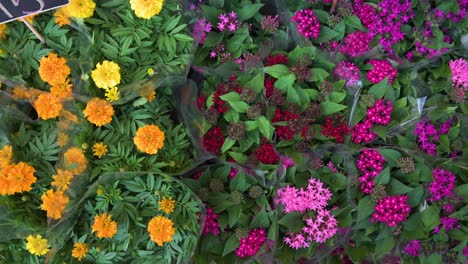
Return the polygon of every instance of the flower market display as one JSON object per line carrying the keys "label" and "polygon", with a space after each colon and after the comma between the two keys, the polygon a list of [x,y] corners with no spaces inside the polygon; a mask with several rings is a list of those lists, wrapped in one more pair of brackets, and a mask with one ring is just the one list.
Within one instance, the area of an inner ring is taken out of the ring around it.
{"label": "flower market display", "polygon": [[[0,263],[431,263],[468,263],[468,109],[468,0],[234,0],[71,0],[66,4],[37,13],[23,10],[23,16],[0,25]],[[9,17],[10,8],[24,8],[20,1],[12,1],[12,6],[0,4],[0,11]]]}

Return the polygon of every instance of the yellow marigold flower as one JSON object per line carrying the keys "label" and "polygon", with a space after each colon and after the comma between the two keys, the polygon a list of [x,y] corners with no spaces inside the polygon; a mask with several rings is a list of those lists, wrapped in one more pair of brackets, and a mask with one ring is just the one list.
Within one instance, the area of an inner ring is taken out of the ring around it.
{"label": "yellow marigold flower", "polygon": [[22,22],[24,18],[25,20],[31,24],[33,23],[35,15],[36,16],[38,15],[36,14],[32,14],[25,17],[21,18],[19,18],[18,21]]}
{"label": "yellow marigold flower", "polygon": [[172,241],[175,231],[172,220],[162,216],[156,216],[151,219],[148,225],[147,231],[149,232],[151,240],[157,244],[158,246],[162,246],[165,242],[169,242]]}
{"label": "yellow marigold flower", "polygon": [[84,116],[88,119],[88,121],[97,126],[101,126],[107,124],[111,122],[114,111],[113,107],[109,103],[104,100],[97,98],[92,98],[88,103],[86,107],[83,111]]}
{"label": "yellow marigold flower", "polygon": [[164,213],[168,214],[174,211],[175,204],[175,200],[172,199],[172,197],[169,197],[168,199],[165,197],[163,197],[159,202],[159,210],[163,211]]}
{"label": "yellow marigold flower", "polygon": [[100,158],[106,154],[108,150],[107,145],[106,145],[102,142],[98,142],[100,143],[95,143],[92,148],[93,150],[93,155],[98,157],[99,158]]}
{"label": "yellow marigold flower", "polygon": [[119,92],[117,87],[113,87],[108,89],[107,89],[105,93],[106,99],[106,100],[110,102],[119,100],[120,96],[120,92]]}
{"label": "yellow marigold flower", "polygon": [[147,125],[138,129],[134,138],[133,139],[137,149],[145,153],[152,154],[156,154],[164,145],[165,135],[163,131],[161,131],[159,127],[155,125]]}
{"label": "yellow marigold flower", "polygon": [[63,191],[67,190],[74,176],[70,171],[59,169],[57,171],[57,174],[52,176],[52,177],[54,180],[51,184],[51,185],[56,187],[58,191]]}
{"label": "yellow marigold flower", "polygon": [[54,14],[54,19],[55,23],[59,25],[61,27],[65,25],[69,25],[71,23],[70,18],[67,12],[66,7],[62,7],[58,9],[57,10]]}
{"label": "yellow marigold flower", "polygon": [[45,93],[40,95],[34,103],[34,106],[38,115],[41,119],[45,120],[57,117],[59,116],[60,112],[63,108],[63,107],[59,99],[55,96],[49,93]]}
{"label": "yellow marigold flower", "polygon": [[43,81],[49,83],[50,85],[54,85],[64,83],[70,73],[70,69],[66,63],[67,62],[65,58],[59,58],[55,53],[49,53],[47,57],[42,57],[40,61],[39,70],[39,75]]}
{"label": "yellow marigold flower", "polygon": [[12,156],[12,146],[10,145],[5,145],[0,151],[0,168],[3,168],[9,164],[10,164]]}
{"label": "yellow marigold flower", "polygon": [[43,236],[39,235],[34,236],[30,235],[25,239],[27,240],[26,247],[29,252],[38,256],[40,256],[44,255],[49,251],[49,247],[47,243],[47,239],[41,237]]}
{"label": "yellow marigold flower", "polygon": [[86,169],[88,161],[86,159],[83,153],[80,149],[76,147],[73,147],[64,152],[64,168],[68,170],[74,174],[78,174],[82,173]]}
{"label": "yellow marigold flower", "polygon": [[61,191],[59,191],[47,190],[41,197],[42,202],[41,209],[47,211],[47,217],[50,217],[54,219],[59,219],[62,217],[62,213],[69,201],[69,199],[67,195],[66,195]]}
{"label": "yellow marigold flower", "polygon": [[81,261],[85,256],[88,252],[89,251],[88,247],[85,243],[77,242],[76,244],[75,242],[72,252],[72,256],[78,260],[79,261]]}
{"label": "yellow marigold flower", "polygon": [[118,64],[114,62],[105,60],[101,63],[98,63],[95,70],[93,70],[91,76],[97,87],[104,89],[108,89],[117,86],[120,82],[120,68]]}
{"label": "yellow marigold flower", "polygon": [[94,12],[96,5],[93,0],[71,0],[69,4],[63,8],[65,8],[66,15],[67,13],[70,17],[77,18],[88,18],[92,16]]}
{"label": "yellow marigold flower", "polygon": [[59,98],[68,98],[72,96],[72,86],[69,79],[65,79],[67,80],[65,82],[52,85],[50,92],[53,96],[54,95]]}
{"label": "yellow marigold flower", "polygon": [[26,191],[30,191],[32,188],[32,184],[36,182],[37,178],[34,176],[35,170],[33,167],[23,162],[19,162],[18,164],[11,164],[4,167],[0,176],[2,183],[6,185],[0,187],[0,196],[5,194],[10,195],[16,193],[20,193]]}
{"label": "yellow marigold flower", "polygon": [[146,98],[148,102],[152,102],[156,97],[156,93],[154,90],[152,91],[148,94],[144,97]]}
{"label": "yellow marigold flower", "polygon": [[103,213],[103,214],[95,216],[94,221],[92,228],[92,232],[97,232],[96,236],[99,238],[111,238],[116,234],[117,230],[117,223],[111,219],[111,215],[107,215],[107,213]]}
{"label": "yellow marigold flower", "polygon": [[8,26],[5,24],[0,24],[0,39],[6,39],[7,37],[6,30],[7,32]]}
{"label": "yellow marigold flower", "polygon": [[131,9],[135,11],[136,16],[141,18],[148,19],[149,19],[155,15],[159,14],[163,6],[164,0],[130,0]]}

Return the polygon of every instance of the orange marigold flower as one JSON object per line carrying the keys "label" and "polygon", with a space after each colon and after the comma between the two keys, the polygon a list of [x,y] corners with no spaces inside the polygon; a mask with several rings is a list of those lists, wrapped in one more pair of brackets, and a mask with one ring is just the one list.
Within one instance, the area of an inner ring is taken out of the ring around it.
{"label": "orange marigold flower", "polygon": [[108,150],[108,147],[102,142],[98,142],[100,143],[95,143],[92,148],[93,152],[93,155],[98,157],[99,158],[100,158],[106,154],[107,154]]}
{"label": "orange marigold flower", "polygon": [[50,92],[53,96],[54,95],[59,98],[68,98],[72,96],[72,86],[69,79],[67,79],[64,81],[66,82],[53,84],[50,90]]}
{"label": "orange marigold flower", "polygon": [[88,121],[96,125],[97,126],[101,126],[107,124],[111,122],[114,111],[113,107],[107,101],[97,98],[92,98],[88,103],[86,107],[83,111],[84,116],[88,119]]}
{"label": "orange marigold flower", "polygon": [[165,135],[163,131],[161,131],[159,127],[155,125],[147,125],[138,129],[134,138],[134,144],[136,145],[137,149],[145,153],[152,154],[156,154],[164,145]]}
{"label": "orange marigold flower", "polygon": [[6,39],[7,37],[6,31],[8,28],[6,24],[0,24],[0,39]]}
{"label": "orange marigold flower", "polygon": [[42,57],[40,61],[39,70],[39,75],[43,81],[47,82],[51,85],[56,85],[65,82],[67,78],[70,73],[70,69],[66,63],[67,62],[65,58],[59,58],[55,53],[49,53],[47,57]]}
{"label": "orange marigold flower", "polygon": [[171,197],[168,198],[164,197],[159,201],[158,206],[159,204],[159,209],[167,214],[168,214],[174,211],[175,204],[175,200]]}
{"label": "orange marigold flower", "polygon": [[69,201],[69,199],[67,195],[66,195],[61,191],[59,191],[47,190],[41,197],[42,202],[41,209],[47,211],[47,217],[50,217],[54,219],[59,219],[62,217],[62,213]]}
{"label": "orange marigold flower", "polygon": [[156,93],[154,90],[152,91],[148,94],[144,97],[146,98],[148,102],[152,102],[156,97]]}
{"label": "orange marigold flower", "polygon": [[88,252],[89,251],[88,247],[85,243],[77,242],[76,244],[75,242],[72,252],[72,256],[78,260],[79,261],[81,261],[85,256]]}
{"label": "orange marigold flower", "polygon": [[35,108],[39,117],[45,120],[57,117],[59,116],[60,112],[63,108],[63,107],[59,99],[55,96],[49,93],[45,93],[40,95],[39,96],[35,102],[34,105]]}
{"label": "orange marigold flower", "polygon": [[13,88],[13,99],[17,100],[22,99],[26,99],[30,97],[29,91],[24,87],[26,86],[21,85]]}
{"label": "orange marigold flower", "polygon": [[70,18],[67,12],[66,13],[66,8],[63,7],[58,9],[57,10],[54,14],[54,21],[61,27],[65,25],[69,25],[71,23]]}
{"label": "orange marigold flower", "polygon": [[12,156],[12,146],[10,145],[5,145],[0,151],[0,168],[2,168],[10,164]]}
{"label": "orange marigold flower", "polygon": [[23,162],[19,162],[18,164],[12,164],[5,166],[0,176],[0,178],[4,178],[0,182],[6,185],[1,187],[4,187],[0,189],[0,194],[5,194],[10,195],[16,193],[20,193],[25,191],[29,191],[32,189],[31,185],[37,181],[37,178],[34,176],[35,170],[33,167]]}
{"label": "orange marigold flower", "polygon": [[63,191],[67,190],[74,176],[70,171],[59,169],[57,171],[57,174],[52,176],[52,177],[54,180],[51,184],[51,185],[56,187],[58,191]]}
{"label": "orange marigold flower", "polygon": [[64,168],[68,170],[74,174],[78,174],[82,173],[86,169],[88,161],[86,159],[83,153],[80,149],[76,147],[73,147],[64,152]]}
{"label": "orange marigold flower", "polygon": [[68,135],[62,132],[58,132],[57,141],[58,146],[60,147],[64,147],[68,142]]}
{"label": "orange marigold flower", "polygon": [[172,241],[175,231],[172,220],[162,216],[156,216],[151,219],[148,225],[147,229],[150,235],[151,240],[157,244],[158,246],[162,246],[165,242],[169,242]]}
{"label": "orange marigold flower", "polygon": [[97,232],[97,234],[96,234],[98,238],[111,238],[116,234],[117,230],[117,222],[113,221],[112,222],[111,215],[107,215],[107,213],[103,213],[103,214],[95,216],[94,221],[92,228],[92,232]]}

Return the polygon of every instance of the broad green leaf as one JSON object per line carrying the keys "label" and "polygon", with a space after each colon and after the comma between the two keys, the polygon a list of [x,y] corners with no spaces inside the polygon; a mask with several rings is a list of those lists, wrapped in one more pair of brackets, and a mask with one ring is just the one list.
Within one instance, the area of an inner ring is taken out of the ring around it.
{"label": "broad green leaf", "polygon": [[428,207],[423,211],[421,213],[421,218],[423,225],[424,229],[428,231],[431,231],[440,224],[439,210],[438,209],[435,205],[433,205]]}
{"label": "broad green leaf", "polygon": [[364,29],[359,18],[355,15],[351,15],[353,16],[347,16],[345,17],[345,21],[346,25],[352,28],[358,29],[360,30],[364,30]]}
{"label": "broad green leaf", "polygon": [[222,151],[222,153],[224,153],[232,147],[236,142],[236,140],[232,139],[228,137],[227,137],[224,142],[221,149]]}
{"label": "broad green leaf", "polygon": [[358,207],[358,211],[357,222],[361,222],[360,221],[365,219],[371,215],[373,213],[376,203],[372,201],[370,197],[368,196],[365,197],[359,201]]}
{"label": "broad green leaf", "polygon": [[241,113],[247,113],[248,110],[250,106],[246,103],[242,101],[237,101],[232,102],[229,102],[230,105],[236,112]]}
{"label": "broad green leaf", "polygon": [[401,153],[398,151],[391,149],[381,148],[377,150],[383,157],[388,164],[392,167],[396,167],[397,165],[397,160],[401,158]]}
{"label": "broad green leaf", "polygon": [[288,91],[288,89],[292,88],[296,78],[294,74],[288,74],[284,76],[282,76],[275,81],[274,86],[280,90],[284,92]]}
{"label": "broad green leaf", "polygon": [[286,75],[290,73],[290,72],[289,68],[285,65],[281,64],[278,64],[270,66],[264,68],[265,73],[275,78],[279,78]]}
{"label": "broad green leaf", "polygon": [[258,93],[262,92],[262,91],[264,87],[264,75],[262,74],[258,74],[248,82],[247,85],[249,87]]}
{"label": "broad green leaf", "polygon": [[260,116],[256,121],[257,121],[257,125],[260,131],[267,139],[267,140],[271,140],[274,132],[274,128],[270,122],[270,121],[265,118],[264,116]]}
{"label": "broad green leaf", "polygon": [[377,241],[376,246],[375,252],[378,258],[389,252],[392,250],[395,244],[395,240],[394,240],[393,236],[389,236],[382,240]]}
{"label": "broad green leaf", "polygon": [[296,212],[292,212],[283,216],[277,223],[281,225],[287,227],[289,232],[300,232],[304,224],[302,217],[303,219],[303,214],[301,213]]}
{"label": "broad green leaf", "polygon": [[390,185],[391,191],[390,191],[392,195],[396,195],[405,194],[413,190],[413,188],[409,187],[401,182],[394,178],[393,177],[390,181]]}
{"label": "broad green leaf", "polygon": [[327,116],[340,111],[346,108],[347,108],[347,106],[339,104],[332,102],[322,102],[320,105],[324,115]]}
{"label": "broad green leaf", "polygon": [[376,184],[383,185],[387,184],[390,180],[390,167],[387,166],[387,167],[375,177],[374,182]]}
{"label": "broad green leaf", "polygon": [[326,71],[326,70],[319,68],[312,68],[311,70],[312,74],[311,81],[317,81],[322,82],[329,76],[329,72]]}
{"label": "broad green leaf", "polygon": [[236,92],[230,92],[226,94],[220,96],[221,99],[228,102],[233,102],[242,101],[240,94]]}
{"label": "broad green leaf", "polygon": [[222,255],[223,257],[228,254],[234,251],[240,244],[240,242],[236,235],[237,234],[233,234],[227,239]]}
{"label": "broad green leaf", "polygon": [[391,88],[388,83],[388,77],[385,78],[385,79],[378,83],[374,85],[369,89],[369,93],[372,94],[378,99],[382,98],[386,93],[388,89],[392,89]]}
{"label": "broad green leaf", "polygon": [[263,206],[259,213],[256,214],[251,224],[250,225],[250,229],[261,228],[265,228],[269,227],[270,224],[268,216],[264,207]]}
{"label": "broad green leaf", "polygon": [[244,21],[252,17],[259,12],[260,8],[264,5],[262,4],[247,4],[249,5],[245,5],[237,12],[239,21]]}

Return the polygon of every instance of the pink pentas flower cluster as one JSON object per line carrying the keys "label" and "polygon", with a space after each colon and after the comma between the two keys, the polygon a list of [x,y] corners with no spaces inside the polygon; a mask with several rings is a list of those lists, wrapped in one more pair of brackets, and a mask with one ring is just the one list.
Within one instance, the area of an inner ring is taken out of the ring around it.
{"label": "pink pentas flower cluster", "polygon": [[435,228],[434,227],[433,233],[437,234],[439,233],[441,229],[445,227],[445,231],[447,234],[450,230],[454,229],[458,229],[461,227],[459,223],[459,219],[455,218],[447,217],[443,217],[439,219],[441,220],[439,221],[442,223]]}
{"label": "pink pentas flower cluster", "polygon": [[428,190],[431,196],[428,200],[432,202],[439,201],[446,197],[450,198],[454,198],[454,194],[455,184],[456,178],[454,174],[447,170],[444,170],[438,167],[432,170],[433,178],[434,176],[434,181],[429,185]]}
{"label": "pink pentas flower cluster", "polygon": [[411,240],[413,241],[409,241],[408,244],[406,244],[403,250],[404,253],[412,256],[416,257],[420,255],[420,252],[421,244],[419,240]]}
{"label": "pink pentas flower cluster", "polygon": [[310,218],[306,218],[306,226],[304,226],[302,230],[304,234],[307,234],[307,241],[314,241],[318,243],[323,243],[335,235],[337,231],[337,222],[334,216],[330,214],[330,210],[319,209],[315,218],[316,219]]}
{"label": "pink pentas flower cluster", "polygon": [[316,15],[315,15],[313,10],[308,9],[304,9],[304,10],[297,11],[293,17],[290,19],[295,22],[296,22],[296,26],[299,33],[307,38],[318,38],[320,31],[320,23]]}
{"label": "pink pentas flower cluster", "polygon": [[[428,47],[423,44],[419,41],[415,41],[415,48],[417,52],[420,56],[424,56],[427,58],[431,58],[435,57],[440,56],[449,51],[449,49],[447,48],[436,49]],[[443,42],[450,43],[450,39],[445,38]]]}
{"label": "pink pentas flower cluster", "polygon": [[304,212],[308,210],[317,210],[322,209],[326,206],[329,199],[331,199],[332,194],[328,188],[324,187],[322,181],[311,178],[308,185],[306,189],[302,188],[298,189],[294,187],[287,186],[279,189],[275,198],[275,203],[284,205],[284,213],[297,212]]}
{"label": "pink pentas flower cluster", "polygon": [[256,255],[264,243],[266,242],[267,238],[265,230],[261,228],[258,229],[250,230],[247,237],[242,238],[240,239],[240,243],[239,247],[235,250],[236,257],[237,256],[241,258],[250,257]]}
{"label": "pink pentas flower cluster", "polygon": [[369,81],[375,84],[378,83],[388,77],[389,84],[393,84],[395,78],[397,74],[397,70],[393,68],[391,64],[386,60],[380,60],[372,59],[367,63],[373,66],[373,69],[371,70],[367,73],[367,77]]}
{"label": "pink pentas flower cluster", "polygon": [[377,12],[375,8],[361,0],[356,0],[355,2],[354,0],[353,12],[361,21],[364,26],[368,29],[372,26],[377,18]]}
{"label": "pink pentas flower cluster", "polygon": [[358,67],[353,63],[352,62],[340,61],[337,65],[334,71],[334,75],[336,79],[346,80],[346,85],[349,86],[355,86],[359,83],[360,77],[360,71]]}
{"label": "pink pentas flower cluster", "polygon": [[461,58],[456,60],[452,60],[449,62],[449,66],[451,70],[452,74],[451,80],[454,86],[457,87],[463,88],[464,90],[468,90],[468,61],[465,60]]}
{"label": "pink pentas flower cluster", "polygon": [[212,24],[205,19],[206,18],[201,18],[195,23],[192,34],[194,38],[199,39],[199,44],[201,44],[203,45],[206,39],[207,35],[212,29]]}
{"label": "pink pentas flower cluster", "polygon": [[216,236],[219,235],[220,231],[220,226],[217,220],[218,216],[211,207],[207,207],[205,225],[204,225],[202,234],[205,235],[212,234]]}
{"label": "pink pentas flower cluster", "polygon": [[343,40],[342,45],[340,49],[341,53],[348,55],[353,58],[359,56],[364,55],[368,50],[369,52],[369,45],[372,39],[373,39],[373,35],[367,32],[357,31],[347,35]]}
{"label": "pink pentas flower cluster", "polygon": [[398,196],[389,196],[379,199],[374,209],[374,212],[371,218],[371,222],[380,222],[384,223],[388,226],[393,227],[405,221],[411,212],[411,208],[408,203],[408,196],[404,195],[400,195]]}
{"label": "pink pentas flower cluster", "polygon": [[376,138],[376,134],[371,130],[375,124],[381,125],[388,125],[391,120],[391,114],[393,110],[393,106],[391,101],[389,100],[384,101],[383,99],[379,99],[373,106],[368,109],[367,114],[363,121],[355,125],[352,132],[351,138],[354,143],[361,143],[363,142],[368,143]]}
{"label": "pink pentas flower cluster", "polygon": [[284,238],[284,242],[290,247],[297,250],[297,249],[302,248],[307,248],[310,246],[310,242],[307,241],[305,236],[301,233],[294,233],[288,232]]}
{"label": "pink pentas flower cluster", "polygon": [[374,179],[378,174],[382,172],[384,168],[383,164],[384,164],[385,160],[381,154],[377,151],[373,149],[366,149],[362,151],[362,152],[358,160],[356,165],[358,169],[362,174],[359,180],[360,182],[360,188],[364,193],[369,194],[373,193],[374,187]]}
{"label": "pink pentas flower cluster", "polygon": [[228,31],[233,32],[237,30],[240,24],[237,18],[237,14],[233,11],[228,14],[224,13],[218,16],[219,20],[219,21],[217,26],[220,31]]}
{"label": "pink pentas flower cluster", "polygon": [[367,113],[367,117],[372,124],[387,125],[390,123],[391,119],[391,114],[393,110],[392,102],[390,100],[384,101],[383,99],[379,99],[372,107],[368,109]]}
{"label": "pink pentas flower cluster", "polygon": [[420,149],[431,155],[436,155],[437,151],[435,142],[438,142],[438,138],[439,134],[437,129],[435,125],[426,120],[422,120],[416,124],[416,126],[413,132],[416,135],[417,139],[418,145]]}

